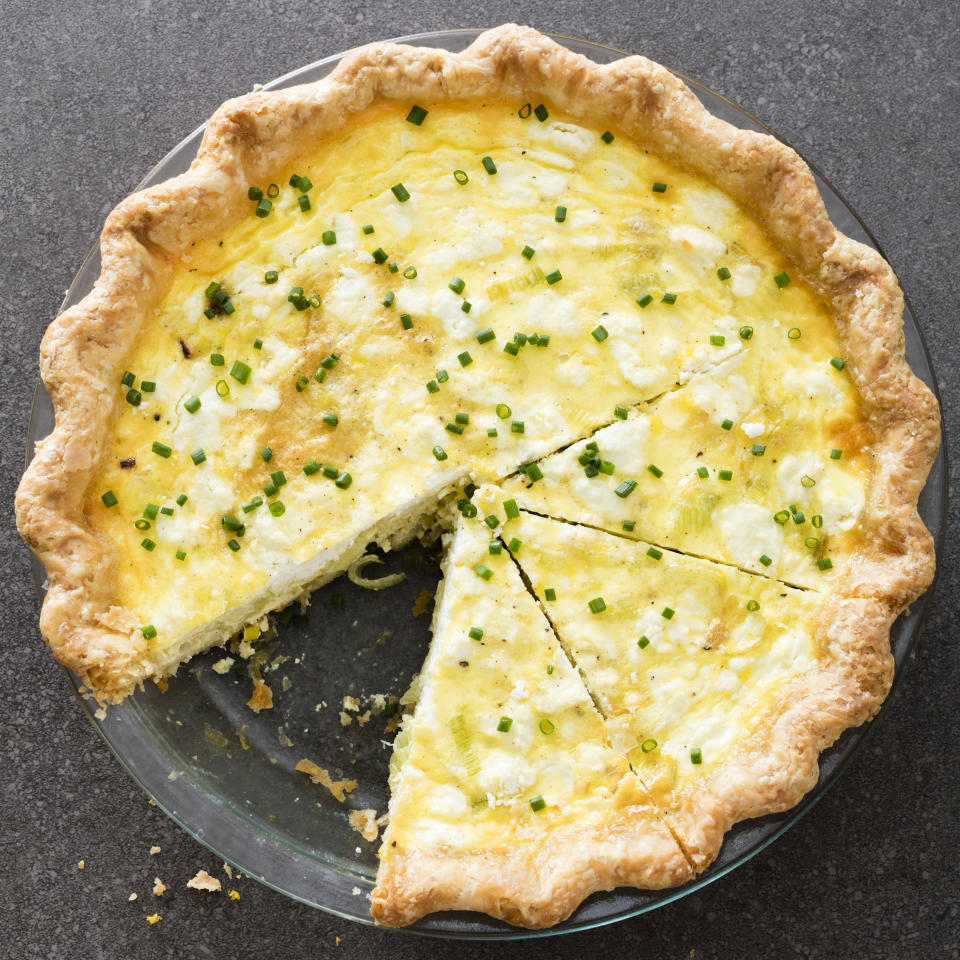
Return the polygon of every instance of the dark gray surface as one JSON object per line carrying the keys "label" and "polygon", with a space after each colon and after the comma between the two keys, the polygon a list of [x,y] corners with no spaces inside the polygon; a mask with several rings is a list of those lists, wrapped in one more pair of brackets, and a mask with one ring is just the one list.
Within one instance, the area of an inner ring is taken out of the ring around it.
{"label": "dark gray surface", "polygon": [[[955,56],[960,35],[953,1],[896,3],[741,2],[735,11],[689,1],[652,4],[552,2],[486,4],[450,14],[441,3],[372,2],[335,8],[299,3],[133,3],[71,4],[8,0],[1,6],[6,49],[0,64],[1,263],[6,264],[2,303],[6,359],[0,427],[1,568],[7,603],[2,631],[0,814],[0,956],[73,958],[380,956],[532,957],[629,956],[658,958],[953,957],[960,955],[957,729],[960,676],[955,608],[960,582],[957,547],[948,541],[928,625],[906,677],[845,777],[808,817],[756,859],[703,891],[649,915],[604,930],[527,944],[443,944],[360,928],[290,902],[250,881],[239,882],[240,902],[183,889],[198,867],[219,871],[215,858],[155,810],[122,771],[87,722],[39,637],[27,555],[12,525],[12,495],[19,475],[40,337],[108,211],[161,156],[228,97],[312,60],[365,41],[424,30],[495,24],[510,19],[644,53],[715,88],[768,122],[826,174],[867,221],[896,268],[928,340],[943,393],[947,431],[957,427],[958,368],[954,359],[957,319],[960,105]],[[159,902],[149,893],[155,875],[170,889]],[[152,929],[143,918],[155,908],[165,919]]]}

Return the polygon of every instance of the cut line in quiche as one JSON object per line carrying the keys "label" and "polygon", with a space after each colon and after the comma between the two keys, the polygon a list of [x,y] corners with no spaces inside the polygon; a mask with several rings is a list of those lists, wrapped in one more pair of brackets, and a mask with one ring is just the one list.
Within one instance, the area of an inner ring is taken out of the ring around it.
{"label": "cut line in quiche", "polygon": [[510,555],[480,517],[459,520],[445,554],[443,579],[438,592],[430,653],[408,699],[417,701],[396,738],[391,765],[389,822],[380,852],[381,863],[372,897],[373,917],[388,924],[408,924],[428,912],[446,909],[475,909],[526,927],[545,927],[564,919],[588,893],[621,885],[658,889],[680,884],[692,875],[688,862],[629,765],[626,755],[608,742],[606,726],[533,596],[528,592]]}
{"label": "cut line in quiche", "polygon": [[[846,674],[857,711],[800,697],[792,708],[812,733],[803,748],[806,787],[825,736],[876,711],[888,685],[886,627],[933,579],[933,547],[915,505],[940,441],[937,402],[904,362],[900,287],[880,254],[840,234],[830,222],[809,170],[792,150],[768,136],[735,128],[707,113],[680,79],[640,56],[598,66],[528,28],[506,26],[484,33],[463,54],[380,43],[358,50],[317,84],[240,96],[214,114],[190,171],[125,199],[109,216],[101,238],[102,274],[90,295],[52,322],[41,347],[41,372],[56,411],[56,428],[38,448],[17,492],[17,526],[48,572],[40,629],[55,655],[104,703],[119,703],[146,679],[163,680],[180,664],[347,569],[373,541],[388,550],[444,523],[446,501],[467,483],[505,483],[512,499],[537,512],[634,536],[725,564],[814,591],[835,612],[812,630],[818,650],[870,644],[877,657]],[[718,814],[717,836],[733,821],[795,803],[803,786]],[[716,777],[746,775],[728,758]]]}
{"label": "cut line in quiche", "polygon": [[523,512],[506,522],[502,535],[611,727],[613,737],[658,804],[698,871],[713,861],[727,829],[740,820],[793,806],[817,781],[817,755],[845,729],[870,718],[892,679],[893,662],[885,641],[892,617],[876,600],[826,598],[820,593],[795,589],[773,580],[604,532]]}

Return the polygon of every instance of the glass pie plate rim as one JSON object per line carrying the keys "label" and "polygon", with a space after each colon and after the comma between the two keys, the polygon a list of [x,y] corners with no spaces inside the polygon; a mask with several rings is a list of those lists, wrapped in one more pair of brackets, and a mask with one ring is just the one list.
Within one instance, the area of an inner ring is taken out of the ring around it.
{"label": "glass pie plate rim", "polygon": [[[237,870],[296,900],[342,918],[372,926],[366,894],[372,887],[369,867],[334,867],[305,855],[278,834],[266,835],[256,822],[222,800],[201,776],[192,776],[189,761],[164,740],[161,731],[130,701],[98,717],[95,704],[83,696],[77,677],[66,671],[79,703],[121,765],[156,804],[184,830]],[[618,890],[594,894],[564,922],[543,931],[516,928],[476,913],[443,913],[431,915],[408,928],[381,928],[436,937],[468,939],[518,939],[581,931],[643,914],[701,889],[751,859],[801,819],[827,793],[868,737],[873,723],[845,732],[837,743],[822,754],[819,783],[791,810],[737,825],[728,835],[719,856],[706,872],[682,887],[663,891]],[[935,537],[938,556],[942,554],[947,502],[945,438],[921,499],[921,515]],[[906,616],[899,618],[890,635],[896,664],[895,688],[916,645],[934,591],[933,585]],[[811,165],[832,219],[840,230],[879,250],[878,242],[839,192]],[[674,70],[712,112],[733,123],[783,138],[730,100]],[[908,301],[903,312],[908,358],[915,372],[940,397],[929,354]],[[200,126],[176,146],[144,177],[137,189],[165,180],[184,169],[193,157],[204,128]],[[475,29],[456,29],[399,37],[394,42],[462,50],[483,31]],[[352,50],[345,51],[298,68],[262,86],[274,90],[321,78]],[[35,441],[47,434],[52,422],[52,405],[38,379],[27,437],[27,463],[31,459]],[[83,298],[99,272],[98,246],[95,242],[67,292],[59,313]],[[556,41],[601,63],[631,54],[612,46],[551,33]],[[33,572],[39,596],[43,591],[44,572],[33,557]]]}

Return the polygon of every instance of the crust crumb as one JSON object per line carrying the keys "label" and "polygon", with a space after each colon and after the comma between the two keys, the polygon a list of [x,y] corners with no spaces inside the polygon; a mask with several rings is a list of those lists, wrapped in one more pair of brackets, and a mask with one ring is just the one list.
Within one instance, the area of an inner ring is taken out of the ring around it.
{"label": "crust crumb", "polygon": [[228,892],[229,898],[234,901],[239,900],[241,896],[238,890],[233,889]]}
{"label": "crust crumb", "polygon": [[253,712],[258,714],[263,710],[272,709],[273,705],[273,694],[271,688],[259,677],[254,677],[254,690],[250,699],[248,700],[247,705]]}
{"label": "crust crumb", "polygon": [[223,870],[226,875],[231,879],[233,878],[233,874],[232,869],[228,863],[224,862],[223,865]]}
{"label": "crust crumb", "polygon": [[360,701],[356,698],[349,696],[343,696],[342,704],[345,710],[353,712],[358,712],[360,708]]}
{"label": "crust crumb", "polygon": [[352,719],[350,715],[344,711],[340,711],[339,715],[342,726],[346,727],[352,725]]}
{"label": "crust crumb", "polygon": [[167,678],[159,678],[154,681],[157,688],[163,693],[167,693],[168,685]]}
{"label": "crust crumb", "polygon": [[201,869],[193,878],[188,881],[186,885],[188,888],[210,892],[217,892],[221,891],[222,887],[220,880],[212,876],[206,871]]}
{"label": "crust crumb", "polygon": [[239,643],[237,650],[238,654],[244,659],[250,659],[255,653],[254,647],[246,640],[244,640]]}
{"label": "crust crumb", "polygon": [[161,847],[155,845],[150,848],[149,852],[151,856],[158,855],[161,851]]}
{"label": "crust crumb", "polygon": [[313,782],[327,788],[337,801],[343,803],[347,794],[357,788],[357,780],[347,780],[333,781],[327,771],[308,759],[301,759],[294,768],[298,771],[307,774]]}
{"label": "crust crumb", "polygon": [[151,926],[156,924],[162,920],[162,916],[158,913],[154,913],[156,914],[148,915],[146,918],[147,921]]}
{"label": "crust crumb", "polygon": [[426,613],[429,606],[433,599],[433,595],[427,589],[422,589],[415,599],[412,609],[412,616],[416,618]]}
{"label": "crust crumb", "polygon": [[213,671],[222,675],[228,673],[235,662],[234,658],[230,657],[223,657],[212,665]]}
{"label": "crust crumb", "polygon": [[374,842],[377,838],[379,834],[379,827],[377,821],[377,814],[375,809],[369,809],[355,810],[350,812],[348,819],[351,827],[361,834],[362,837],[369,842]]}
{"label": "crust crumb", "polygon": [[165,885],[163,883],[159,877],[155,877],[154,882],[153,890],[152,891],[154,896],[162,896],[166,889]]}
{"label": "crust crumb", "polygon": [[133,902],[137,900],[138,899],[138,895],[136,892],[132,892],[129,896],[128,898],[128,902]]}
{"label": "crust crumb", "polygon": [[79,860],[77,863],[77,869],[82,871],[85,867],[85,860]]}
{"label": "crust crumb", "polygon": [[368,709],[364,714],[360,715],[356,718],[359,726],[364,726],[370,720],[371,716],[371,710]]}

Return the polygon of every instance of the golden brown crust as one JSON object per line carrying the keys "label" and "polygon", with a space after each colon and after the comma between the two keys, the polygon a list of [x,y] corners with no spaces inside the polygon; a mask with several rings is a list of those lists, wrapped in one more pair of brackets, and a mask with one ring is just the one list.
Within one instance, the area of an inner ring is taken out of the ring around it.
{"label": "golden brown crust", "polygon": [[647,806],[624,810],[616,830],[585,833],[575,828],[552,834],[547,840],[504,851],[479,852],[467,855],[447,856],[411,850],[393,852],[382,861],[372,899],[371,913],[380,923],[405,926],[427,914],[442,910],[478,910],[521,927],[546,928],[566,919],[586,897],[597,891],[629,886],[646,889],[662,889],[680,885],[690,878],[691,870],[668,831],[652,817]]}
{"label": "golden brown crust", "polygon": [[[878,254],[838,233],[829,220],[810,170],[792,150],[769,136],[737,129],[709,114],[684,84],[663,68],[639,56],[600,66],[574,54],[531,29],[508,25],[485,33],[462,54],[376,43],[345,58],[331,76],[313,85],[244,96],[226,103],[209,122],[198,156],[188,174],[129,197],[111,213],[101,237],[102,273],[93,292],[54,321],[43,340],[40,369],[56,409],[56,431],[42,443],[19,488],[16,503],[18,527],[46,568],[50,585],[41,617],[41,629],[54,654],[106,701],[120,700],[151,671],[144,668],[145,645],[132,614],[114,604],[111,571],[116,560],[82,520],[81,505],[119,399],[116,384],[124,355],[168,281],[174,260],[197,231],[226,225],[245,214],[244,187],[293,159],[303,142],[335,129],[377,98],[436,99],[520,94],[541,97],[576,117],[617,117],[620,129],[665,157],[707,177],[760,218],[796,270],[832,305],[847,362],[872,432],[875,469],[863,522],[865,545],[840,588],[849,599],[838,603],[827,632],[834,656],[804,691],[791,691],[762,744],[748,741],[734,760],[708,778],[708,789],[684,815],[690,817],[691,857],[700,869],[715,855],[723,834],[736,820],[792,806],[816,779],[817,753],[846,727],[873,716],[888,688],[891,668],[887,637],[892,618],[929,585],[934,571],[933,541],[917,515],[916,502],[939,445],[939,410],[929,390],[913,376],[904,358],[902,298],[894,273]],[[432,909],[471,907],[527,925],[547,925],[567,914],[585,893],[623,882],[649,886],[649,878],[625,874],[603,843],[584,846],[581,870],[538,906],[522,906],[519,892],[509,893],[513,867],[480,857],[471,861],[472,888],[463,886],[463,867],[429,863],[411,856],[396,865],[395,904],[374,903],[385,922],[405,922]],[[402,877],[415,875],[437,877],[411,893]]]}

